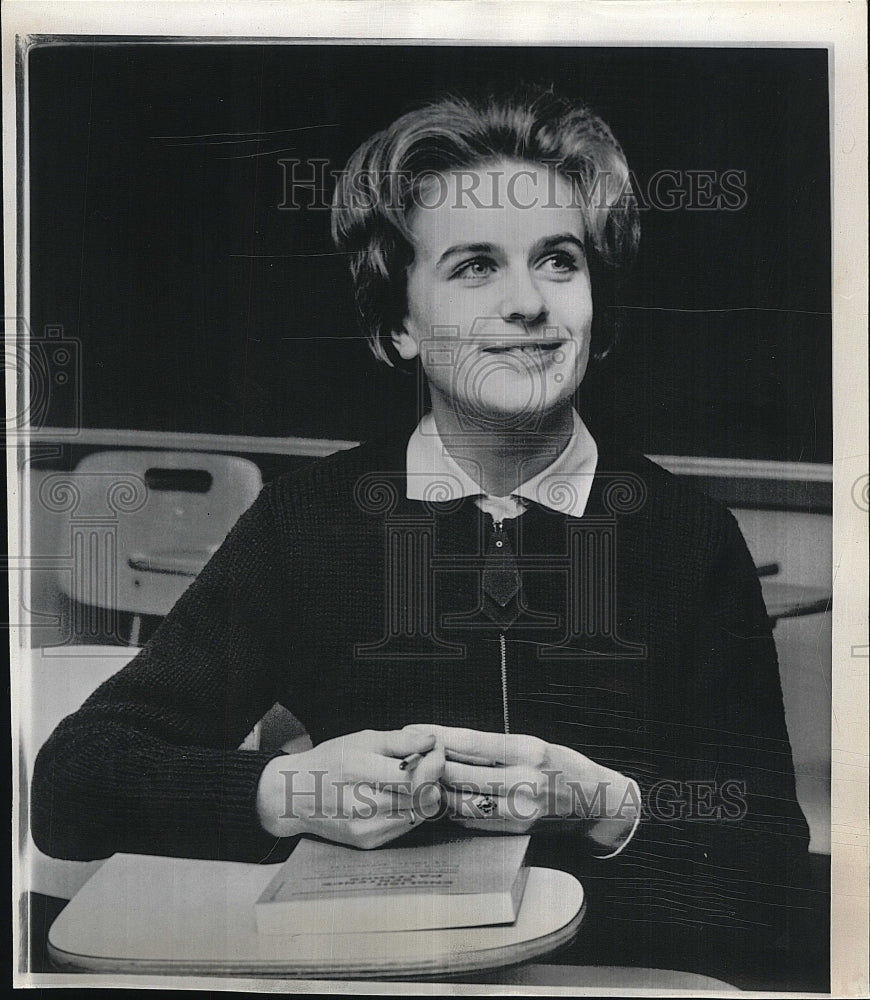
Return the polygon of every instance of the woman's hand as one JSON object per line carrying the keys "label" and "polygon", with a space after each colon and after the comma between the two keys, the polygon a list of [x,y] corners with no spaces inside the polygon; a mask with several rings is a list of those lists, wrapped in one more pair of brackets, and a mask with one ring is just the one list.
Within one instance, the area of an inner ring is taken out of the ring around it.
{"label": "woman's hand", "polygon": [[[263,829],[279,838],[310,832],[325,839],[365,849],[376,848],[408,832],[418,822],[436,815],[439,811],[441,795],[438,783],[445,764],[443,747],[430,730],[362,731],[325,742],[306,752],[274,758],[262,772],[257,795],[257,811]],[[402,759],[415,752],[423,755],[413,768],[402,769]]]}
{"label": "woman's hand", "polygon": [[618,772],[605,767],[574,750],[527,735],[491,733],[430,725],[413,725],[404,731],[432,734],[443,747],[446,758],[442,780],[451,817],[467,828],[508,833],[525,833],[543,819],[583,820],[583,831],[600,851],[611,853],[625,843],[633,831],[640,813],[640,792],[635,782]]}

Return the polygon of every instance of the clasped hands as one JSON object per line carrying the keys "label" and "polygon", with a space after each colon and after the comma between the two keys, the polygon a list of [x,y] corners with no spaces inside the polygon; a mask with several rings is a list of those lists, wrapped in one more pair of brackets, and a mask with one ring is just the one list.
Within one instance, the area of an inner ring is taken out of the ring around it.
{"label": "clasped hands", "polygon": [[266,765],[257,791],[257,811],[262,827],[277,838],[308,833],[333,841],[367,849],[379,847],[408,832],[419,822],[445,816],[463,827],[497,833],[526,833],[543,819],[582,820],[584,833],[603,846],[622,841],[635,824],[631,807],[616,817],[607,815],[608,808],[623,803],[631,780],[575,751],[528,735],[492,733],[427,724],[416,724],[392,731],[364,731],[329,740],[303,753],[276,757]]}

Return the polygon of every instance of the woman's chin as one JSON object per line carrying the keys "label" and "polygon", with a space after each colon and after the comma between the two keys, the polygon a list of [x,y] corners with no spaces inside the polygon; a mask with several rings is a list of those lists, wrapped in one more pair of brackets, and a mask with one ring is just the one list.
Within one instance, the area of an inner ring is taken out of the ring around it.
{"label": "woman's chin", "polygon": [[535,405],[517,405],[511,399],[500,398],[475,400],[473,405],[465,410],[464,424],[495,431],[496,430],[534,432],[544,428],[552,414],[570,403],[570,397],[558,397],[535,400]]}

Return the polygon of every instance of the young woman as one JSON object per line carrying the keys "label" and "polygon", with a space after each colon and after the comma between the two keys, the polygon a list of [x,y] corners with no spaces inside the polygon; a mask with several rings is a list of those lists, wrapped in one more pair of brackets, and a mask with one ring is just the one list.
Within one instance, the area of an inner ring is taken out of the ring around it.
{"label": "young woman", "polygon": [[[334,193],[333,233],[350,262],[362,323],[379,358],[423,373],[432,407],[415,425],[271,482],[140,655],[59,727],[36,761],[33,798],[34,837],[44,852],[88,859],[122,851],[261,861],[282,860],[302,833],[373,849],[433,819],[493,832],[532,831],[537,861],[576,872],[588,890],[589,914],[579,945],[587,962],[670,961],[709,969],[710,956],[769,945],[790,922],[809,836],[797,802],[774,645],[752,559],[729,512],[598,430],[594,437],[573,406],[585,372],[612,347],[605,290],[636,249],[640,229],[624,156],[606,124],[587,110],[544,91],[525,98],[444,99],[402,117],[355,152]],[[312,736],[313,749],[296,755],[237,749],[247,733],[276,701],[290,708]]]}

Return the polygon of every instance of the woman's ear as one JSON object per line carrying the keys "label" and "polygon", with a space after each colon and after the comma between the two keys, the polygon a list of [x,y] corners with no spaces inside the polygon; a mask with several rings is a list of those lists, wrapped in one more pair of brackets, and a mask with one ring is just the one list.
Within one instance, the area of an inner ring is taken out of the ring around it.
{"label": "woman's ear", "polygon": [[419,347],[415,339],[403,328],[393,332],[391,336],[392,342],[396,350],[402,359],[406,361],[411,361],[417,356],[419,352]]}

